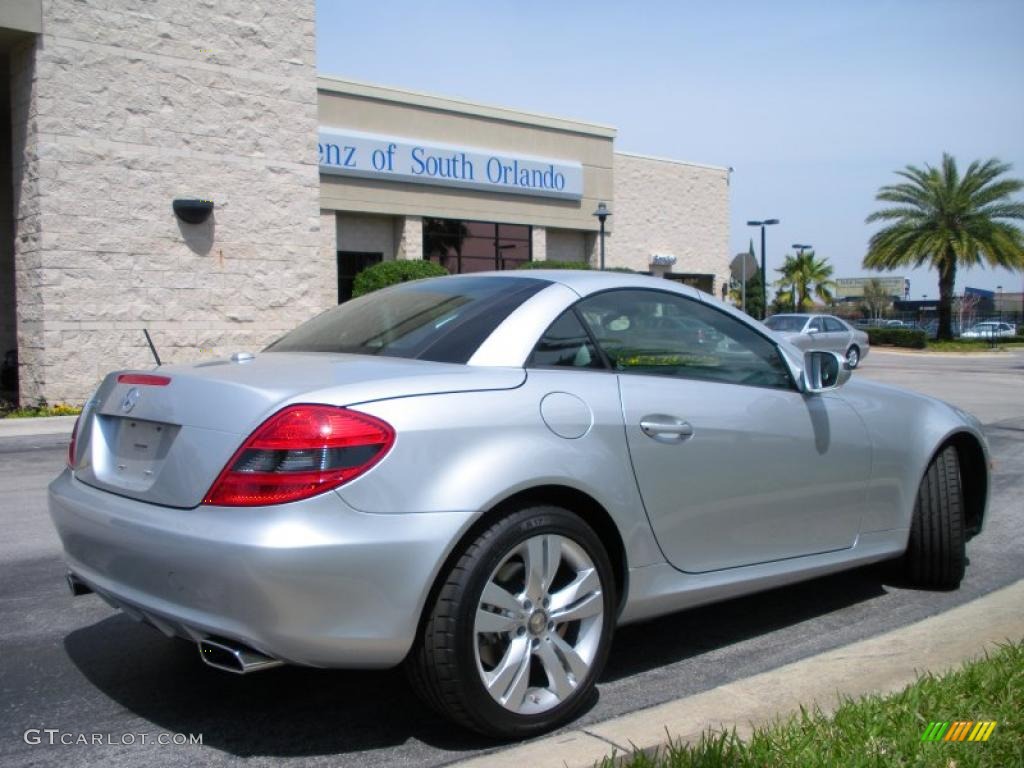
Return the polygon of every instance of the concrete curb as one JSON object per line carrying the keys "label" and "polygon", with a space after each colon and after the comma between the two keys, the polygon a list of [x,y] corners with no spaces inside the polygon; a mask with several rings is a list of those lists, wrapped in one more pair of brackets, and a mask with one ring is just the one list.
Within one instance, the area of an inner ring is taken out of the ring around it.
{"label": "concrete curb", "polygon": [[983,358],[1002,358],[1014,354],[1015,350],[1010,349],[992,350],[988,349],[975,351],[971,350],[957,351],[941,351],[915,350],[888,348],[874,346],[870,348],[870,354],[887,355],[924,358],[968,358],[972,359]]}
{"label": "concrete curb", "polygon": [[6,437],[66,434],[69,438],[77,416],[55,416],[51,417],[0,419],[0,438]]}
{"label": "concrete curb", "polygon": [[454,764],[462,768],[518,768],[523,765],[589,768],[615,750],[620,756],[638,750],[649,750],[665,743],[667,733],[677,740],[696,741],[707,728],[735,728],[742,737],[750,735],[752,727],[798,711],[799,706],[817,704],[827,712],[835,709],[840,695],[856,697],[872,693],[894,692],[915,681],[919,672],[943,673],[993,648],[997,643],[1024,638],[1024,580],[923,621],[714,689],[582,728]]}

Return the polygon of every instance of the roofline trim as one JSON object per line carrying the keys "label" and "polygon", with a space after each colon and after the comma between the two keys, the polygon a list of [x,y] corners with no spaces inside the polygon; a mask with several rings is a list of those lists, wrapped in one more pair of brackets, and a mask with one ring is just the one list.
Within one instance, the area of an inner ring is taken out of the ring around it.
{"label": "roofline trim", "polygon": [[648,160],[688,166],[720,171],[726,173],[732,170],[728,167],[669,158],[621,150],[614,150],[613,154]]}
{"label": "roofline trim", "polygon": [[580,121],[546,114],[513,109],[505,107],[372,83],[319,74],[317,78],[317,90],[329,93],[339,93],[457,113],[490,118],[510,122],[614,139],[618,130],[611,126]]}

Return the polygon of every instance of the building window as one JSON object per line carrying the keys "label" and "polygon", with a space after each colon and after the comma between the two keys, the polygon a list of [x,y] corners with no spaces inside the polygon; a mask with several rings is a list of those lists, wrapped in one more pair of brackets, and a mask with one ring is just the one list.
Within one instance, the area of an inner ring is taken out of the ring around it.
{"label": "building window", "polygon": [[521,264],[532,260],[531,226],[432,218],[425,218],[423,240],[424,258],[439,264],[453,274],[496,270],[517,269]]}
{"label": "building window", "polygon": [[688,285],[709,294],[713,292],[714,274],[681,273],[668,272],[663,275],[668,279]]}
{"label": "building window", "polygon": [[383,254],[378,252],[337,251],[338,300],[339,304],[351,299],[356,275],[365,269],[381,262]]}

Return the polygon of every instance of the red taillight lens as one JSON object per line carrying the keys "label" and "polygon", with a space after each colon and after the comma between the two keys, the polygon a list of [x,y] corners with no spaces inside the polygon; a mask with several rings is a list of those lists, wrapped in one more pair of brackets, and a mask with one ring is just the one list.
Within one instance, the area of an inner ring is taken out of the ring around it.
{"label": "red taillight lens", "polygon": [[246,441],[228,463],[203,499],[204,504],[223,506],[259,506],[277,504],[304,499],[334,488],[364,473],[380,460],[394,443],[395,433],[391,426],[377,418],[338,407],[317,405],[295,405],[286,407],[265,421]]}
{"label": "red taillight lens", "polygon": [[148,374],[120,374],[117,378],[118,383],[137,385],[160,386],[165,386],[169,384],[171,379],[165,376]]}
{"label": "red taillight lens", "polygon": [[77,434],[82,415],[78,415],[74,424],[72,433],[68,448],[68,454],[67,459],[68,467],[73,469],[76,458],[76,448]]}

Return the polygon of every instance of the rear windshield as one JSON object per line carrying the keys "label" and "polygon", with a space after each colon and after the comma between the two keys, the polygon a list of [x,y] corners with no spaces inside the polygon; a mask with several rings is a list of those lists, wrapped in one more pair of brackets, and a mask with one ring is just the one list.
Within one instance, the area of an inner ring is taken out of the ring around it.
{"label": "rear windshield", "polygon": [[766,326],[774,331],[793,332],[798,332],[802,330],[807,321],[806,317],[788,315],[775,315],[764,321]]}
{"label": "rear windshield", "polygon": [[526,300],[551,283],[543,279],[494,276],[440,278],[399,284],[344,303],[321,314],[282,337],[266,348],[267,352],[322,352],[368,354],[465,364],[480,345],[506,317]]}

